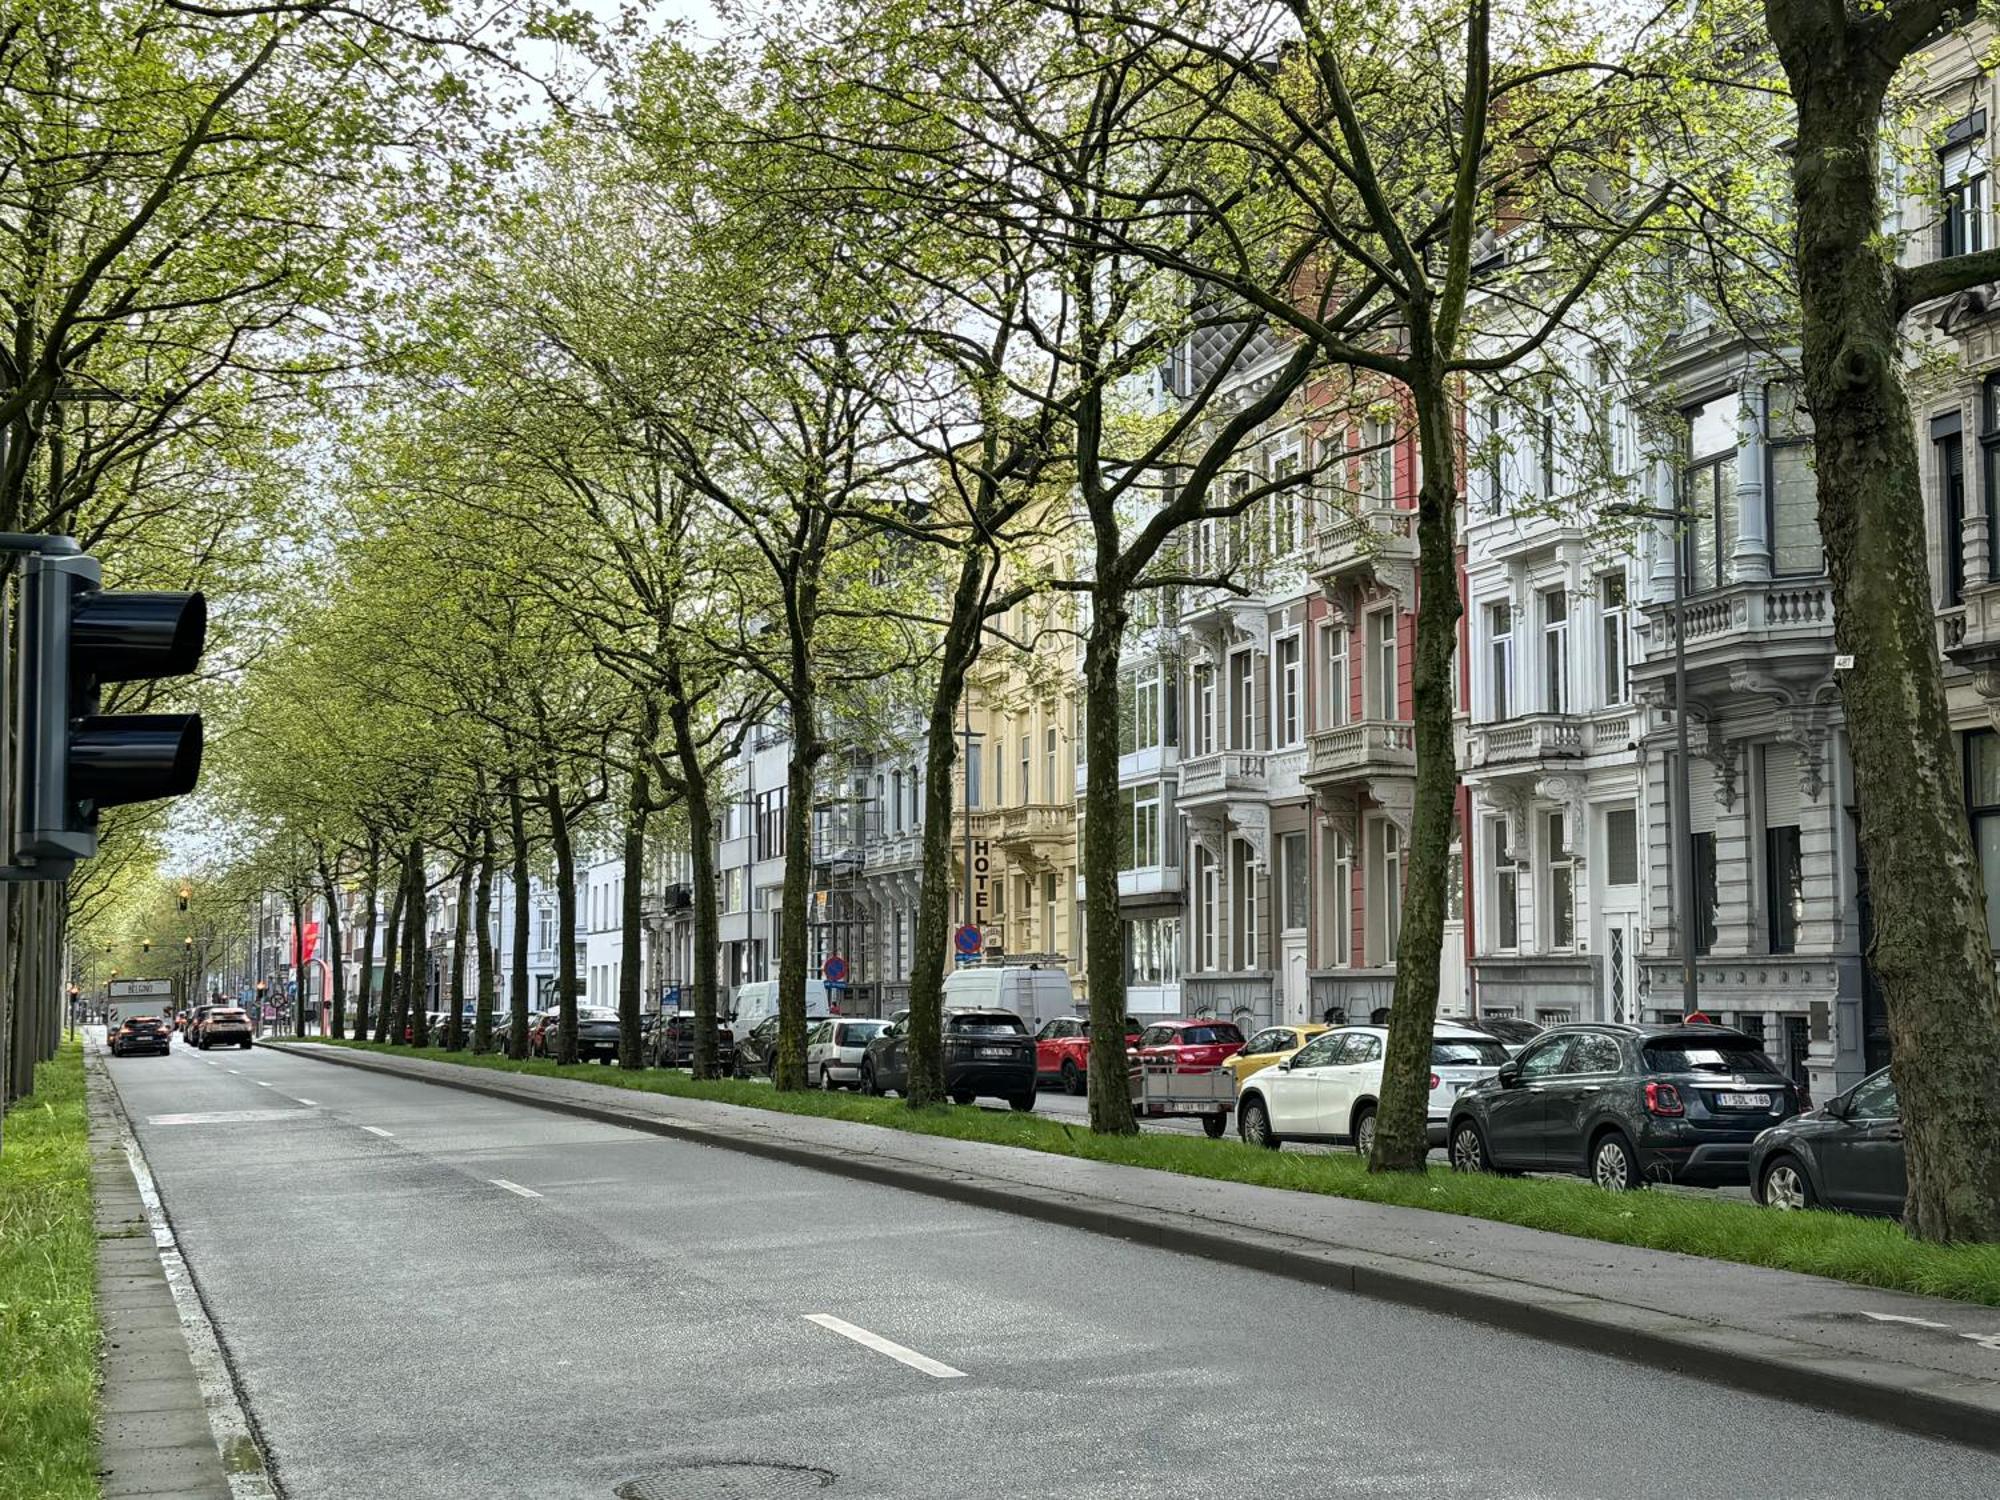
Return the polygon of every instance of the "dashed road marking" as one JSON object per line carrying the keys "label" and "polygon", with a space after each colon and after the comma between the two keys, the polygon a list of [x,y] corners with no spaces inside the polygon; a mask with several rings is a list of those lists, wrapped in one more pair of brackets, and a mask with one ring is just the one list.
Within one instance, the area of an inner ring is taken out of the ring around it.
{"label": "dashed road marking", "polygon": [[317,1102],[312,1100],[301,1097],[293,1096],[296,1102],[302,1105],[313,1107],[318,1107]]}
{"label": "dashed road marking", "polygon": [[258,1086],[269,1088],[274,1087],[270,1082],[258,1080]]}
{"label": "dashed road marking", "polygon": [[491,1184],[518,1196],[532,1199],[544,1197],[541,1193],[505,1179],[488,1179]]}
{"label": "dashed road marking", "polygon": [[941,1379],[965,1378],[966,1373],[830,1314],[816,1313],[805,1315],[807,1320],[930,1376]]}
{"label": "dashed road marking", "polygon": [[386,1138],[393,1138],[391,1131],[370,1125],[362,1125],[360,1128],[367,1132]]}

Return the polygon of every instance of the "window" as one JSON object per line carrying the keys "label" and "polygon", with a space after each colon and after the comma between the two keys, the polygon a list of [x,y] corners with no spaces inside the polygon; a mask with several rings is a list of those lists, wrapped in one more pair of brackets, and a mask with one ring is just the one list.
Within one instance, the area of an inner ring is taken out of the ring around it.
{"label": "window", "polygon": [[1357,1065],[1378,1062],[1383,1054],[1383,1042],[1381,1037],[1371,1033],[1348,1033],[1338,1061],[1340,1065]]}
{"label": "window", "polygon": [[[1271,521],[1270,554],[1274,560],[1291,556],[1301,546],[1302,488],[1296,484],[1278,490],[1271,498]],[[1296,448],[1282,453],[1273,467],[1273,478],[1281,481],[1297,474],[1301,465],[1301,454]]]}
{"label": "window", "polygon": [[1043,946],[1045,951],[1056,952],[1059,877],[1053,871],[1044,874],[1042,895],[1043,913]]}
{"label": "window", "polygon": [[1846,1117],[1849,1121],[1897,1119],[1900,1113],[1899,1100],[1892,1076],[1885,1072],[1858,1085],[1851,1094]]}
{"label": "window", "polygon": [[1369,656],[1368,669],[1365,673],[1367,693],[1367,717],[1384,721],[1396,719],[1398,702],[1396,620],[1393,610],[1380,610],[1368,615],[1366,626]]}
{"label": "window", "polygon": [[1798,826],[1784,826],[1766,829],[1766,897],[1769,916],[1769,947],[1772,954],[1789,954],[1795,951],[1804,906],[1800,834]]}
{"label": "window", "polygon": [[1551,951],[1563,951],[1573,948],[1575,943],[1575,873],[1573,852],[1568,843],[1569,835],[1568,818],[1563,812],[1550,812],[1544,820],[1548,872],[1549,938]]}
{"label": "window", "polygon": [[1492,940],[1495,951],[1513,952],[1519,947],[1519,871],[1510,844],[1510,822],[1503,817],[1492,819],[1489,824],[1489,838],[1495,886],[1493,909],[1494,926]]}
{"label": "window", "polygon": [[1302,742],[1304,730],[1303,674],[1301,656],[1301,636],[1292,633],[1274,642],[1274,691],[1277,709],[1274,719],[1273,749],[1287,749]]}
{"label": "window", "polygon": [[892,776],[893,797],[889,804],[892,831],[899,833],[904,829],[904,779],[902,771],[898,768]]}
{"label": "window", "polygon": [[1506,602],[1496,602],[1486,607],[1491,667],[1489,686],[1489,718],[1495,722],[1511,717],[1511,688],[1513,649],[1511,605]]}
{"label": "window", "polygon": [[1637,815],[1633,807],[1610,808],[1605,814],[1606,884],[1614,886],[1637,884],[1638,878]]}
{"label": "window", "polygon": [[1696,954],[1707,955],[1715,942],[1718,897],[1715,832],[1708,831],[1692,834],[1696,912],[1695,948]]}
{"label": "window", "polygon": [[[2000,542],[2000,373],[1986,375],[1982,385],[1980,437],[1983,458],[1984,480],[1983,498],[1989,537]],[[2000,579],[2000,544],[1989,547],[1989,578]]]}
{"label": "window", "polygon": [[1195,755],[1212,754],[1216,748],[1216,692],[1215,669],[1212,664],[1200,663],[1193,668],[1193,723],[1195,744],[1191,748]]}
{"label": "window", "polygon": [[1229,656],[1229,718],[1230,749],[1249,750],[1256,748],[1254,716],[1255,708],[1255,680],[1252,652],[1238,651]]}
{"label": "window", "polygon": [[1768,467],[1766,489],[1773,572],[1780,575],[1818,574],[1825,568],[1818,524],[1816,484],[1812,466],[1812,421],[1799,405],[1795,392],[1788,386],[1772,383],[1765,390]]}
{"label": "window", "polygon": [[1712,589],[1728,580],[1729,560],[1737,535],[1737,493],[1735,416],[1738,398],[1733,392],[1688,413],[1690,456],[1684,475],[1684,505],[1690,515],[1684,540],[1684,562],[1689,590],[1697,592]]}
{"label": "window", "polygon": [[1028,734],[1022,734],[1019,743],[1019,800],[1024,804],[1033,801],[1030,779],[1032,755],[1031,751],[1032,741]]}
{"label": "window", "polygon": [[970,807],[983,807],[981,780],[981,760],[983,747],[977,743],[969,743],[966,747],[966,785],[965,798]]}
{"label": "window", "polygon": [[1352,911],[1352,849],[1346,834],[1328,829],[1323,839],[1323,856],[1326,862],[1326,896],[1328,916],[1322,961],[1330,966],[1345,967],[1351,963]]}
{"label": "window", "polygon": [[1964,779],[1975,844],[1984,880],[1989,939],[1996,952],[2000,952],[2000,737],[1984,729],[1964,736],[1966,761]]}
{"label": "window", "polygon": [[1544,708],[1549,713],[1566,713],[1569,709],[1569,635],[1567,591],[1557,587],[1540,595],[1543,634]]}
{"label": "window", "polygon": [[907,823],[910,828],[914,829],[920,826],[922,819],[922,807],[921,784],[917,768],[913,765],[908,768],[906,774],[906,786],[908,794],[908,812]]}
{"label": "window", "polygon": [[1341,626],[1323,623],[1319,630],[1321,676],[1318,697],[1318,729],[1338,728],[1347,721],[1349,704],[1348,683],[1347,630]]}
{"label": "window", "polygon": [[1574,1037],[1560,1036],[1550,1040],[1532,1045],[1519,1057],[1520,1073],[1525,1080],[1551,1076],[1560,1071],[1571,1049]]}
{"label": "window", "polygon": [[1293,1059],[1293,1070],[1329,1065],[1335,1053],[1343,1047],[1350,1034],[1342,1032],[1327,1032],[1314,1037],[1301,1048]]}
{"label": "window", "polygon": [[1370,421],[1364,424],[1362,439],[1363,450],[1362,491],[1365,498],[1385,505],[1393,499],[1395,474],[1394,426],[1387,422]]}
{"label": "window", "polygon": [[[1157,985],[1177,983],[1179,979],[1178,951],[1180,919],[1176,916],[1130,919],[1125,924],[1127,968],[1127,983],[1131,985]],[[1075,1025],[1070,1035],[1087,1035],[1083,1026]]]}
{"label": "window", "polygon": [[1259,968],[1261,952],[1258,937],[1258,915],[1255,885],[1257,869],[1253,847],[1244,840],[1232,839],[1230,843],[1231,967],[1239,972]]}
{"label": "window", "polygon": [[1220,868],[1215,856],[1204,846],[1196,845],[1194,851],[1195,880],[1197,897],[1196,967],[1205,971],[1218,968],[1220,911]]}
{"label": "window", "polygon": [[1557,488],[1556,424],[1556,392],[1553,380],[1543,382],[1540,394],[1537,430],[1537,446],[1539,494],[1542,499],[1553,499]]}
{"label": "window", "polygon": [[1948,131],[1946,147],[1940,152],[1940,189],[1943,201],[1938,250],[1940,258],[1977,252],[1985,248],[1984,223],[1986,207],[1987,166],[1983,140],[1984,114],[1982,110]]}
{"label": "window", "polygon": [[1162,865],[1162,828],[1160,787],[1156,784],[1121,789],[1123,832],[1120,866],[1121,870],[1152,869]]}
{"label": "window", "polygon": [[1400,937],[1402,892],[1402,855],[1401,832],[1395,823],[1383,818],[1374,824],[1376,847],[1373,852],[1373,930],[1371,934],[1371,960],[1381,964],[1394,962]]}
{"label": "window", "polygon": [[1058,730],[1051,724],[1045,731],[1045,800],[1053,802],[1059,800],[1057,793],[1058,781]]}
{"label": "window", "polygon": [[1602,701],[1607,707],[1629,702],[1627,636],[1628,615],[1627,600],[1627,579],[1623,572],[1602,575],[1598,581],[1600,616],[1600,656],[1599,667]]}
{"label": "window", "polygon": [[1569,1055],[1559,1071],[1564,1075],[1611,1073],[1619,1072],[1623,1066],[1621,1050],[1616,1040],[1611,1036],[1587,1033],[1576,1036]]}
{"label": "window", "polygon": [[1933,419],[1931,426],[1937,485],[1940,503],[1940,543],[1943,554],[1944,605],[1962,604],[1964,596],[1963,534],[1965,517],[1965,488],[1961,420],[1958,413],[1952,412]]}
{"label": "window", "polygon": [[1162,744],[1163,698],[1171,698],[1164,692],[1163,669],[1158,665],[1120,674],[1120,755],[1158,748]]}
{"label": "window", "polygon": [[1486,508],[1491,515],[1503,512],[1506,506],[1503,472],[1505,445],[1502,422],[1502,405],[1498,399],[1489,399],[1482,407],[1482,442],[1485,449],[1480,468],[1486,487]]}
{"label": "window", "polygon": [[1283,834],[1280,844],[1284,890],[1283,925],[1286,930],[1301,931],[1308,926],[1309,892],[1308,842],[1306,834],[1302,831]]}

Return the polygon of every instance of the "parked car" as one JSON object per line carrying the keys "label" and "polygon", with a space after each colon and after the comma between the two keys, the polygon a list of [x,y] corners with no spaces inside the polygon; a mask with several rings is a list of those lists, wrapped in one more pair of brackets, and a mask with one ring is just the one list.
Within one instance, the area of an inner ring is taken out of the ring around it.
{"label": "parked car", "polygon": [[621,1030],[618,1010],[609,1007],[578,1006],[576,1013],[576,1057],[579,1063],[594,1060],[606,1064],[616,1062],[619,1052]]}
{"label": "parked car", "polygon": [[[1081,1017],[1065,1016],[1048,1020],[1035,1035],[1038,1084],[1058,1083],[1068,1095],[1080,1095],[1086,1091],[1089,1061],[1089,1021]],[[1138,1020],[1128,1015],[1125,1019],[1124,1045],[1128,1050],[1136,1046],[1144,1028]]]}
{"label": "parked car", "polygon": [[[768,1077],[774,1073],[781,1017],[771,1013],[743,1035],[734,1052],[733,1071],[735,1077],[748,1078],[758,1074]],[[824,1012],[810,1013],[804,1020],[809,1032],[828,1017]]]}
{"label": "parked car", "polygon": [[1185,1019],[1150,1023],[1128,1055],[1157,1066],[1171,1063],[1176,1072],[1204,1072],[1220,1066],[1243,1048],[1246,1038],[1234,1022],[1206,1019]]}
{"label": "parked car", "polygon": [[[949,1008],[943,1014],[944,1085],[947,1095],[963,1106],[984,1095],[1005,1098],[1016,1111],[1033,1110],[1036,1092],[1035,1043],[1022,1019],[1008,1010]],[[861,1090],[872,1095],[908,1089],[908,1033],[905,1021],[890,1024],[868,1044],[861,1066]]]}
{"label": "parked car", "polygon": [[114,1057],[126,1056],[144,1052],[168,1055],[171,1047],[172,1028],[164,1018],[156,1016],[133,1016],[125,1019],[109,1036],[109,1049]]}
{"label": "parked car", "polygon": [[253,1044],[251,1023],[248,1013],[240,1007],[217,1006],[208,1008],[199,1025],[196,1046],[203,1051],[218,1046],[232,1045],[248,1050]]}
{"label": "parked car", "polygon": [[1628,1190],[1656,1180],[1711,1186],[1747,1182],[1752,1144],[1760,1133],[1800,1111],[1803,1091],[1766,1056],[1753,1038],[1726,1027],[1703,1024],[1648,1025],[1599,1023],[1553,1027],[1500,1069],[1494,1079],[1462,1093],[1451,1110],[1449,1134],[1452,1165],[1462,1170],[1548,1170],[1577,1172],[1609,1190]]}
{"label": "parked car", "polygon": [[528,1048],[530,1057],[553,1057],[555,1049],[555,1035],[560,1019],[560,1011],[554,1007],[537,1013],[530,1018]]}
{"label": "parked car", "polygon": [[807,1035],[806,1080],[824,1090],[840,1087],[860,1087],[861,1067],[867,1044],[889,1027],[887,1021],[876,1019],[847,1019],[830,1017],[820,1021]]}
{"label": "parked car", "polygon": [[1538,1023],[1514,1017],[1481,1017],[1464,1023],[1473,1029],[1486,1032],[1501,1041],[1511,1056],[1517,1055],[1546,1029]]}
{"label": "parked car", "polygon": [[[668,1013],[656,1023],[651,1032],[652,1050],[656,1067],[687,1067],[692,1066],[695,1034],[695,1013],[684,1009]],[[735,1051],[734,1032],[719,1016],[715,1021],[715,1055],[718,1064],[725,1073],[732,1068]]]}
{"label": "parked car", "polygon": [[209,1013],[216,1008],[214,1004],[203,1004],[196,1007],[182,1017],[182,1032],[184,1040],[191,1046],[198,1045],[200,1036],[201,1027]]}
{"label": "parked car", "polygon": [[[441,1047],[446,1043],[450,1012],[431,1013],[431,1023],[428,1036],[431,1045]],[[476,1020],[476,1009],[468,1006],[461,1014],[461,1039],[464,1046],[471,1046]]]}
{"label": "parked car", "polygon": [[1054,1019],[1073,1016],[1077,1003],[1072,981],[1066,970],[1034,964],[970,964],[951,971],[943,980],[943,1003],[948,1006],[1008,1010],[1024,1018],[1033,1027]]}
{"label": "parked car", "polygon": [[[1289,1059],[1244,1081],[1238,1104],[1239,1131],[1246,1142],[1274,1148],[1285,1141],[1348,1142],[1362,1155],[1371,1152],[1389,1028],[1372,1025],[1335,1028],[1312,1039]],[[1450,1105],[1463,1089],[1492,1078],[1509,1059],[1499,1039],[1446,1021],[1432,1026],[1427,1133],[1432,1145],[1444,1144]]]}
{"label": "parked car", "polygon": [[1748,1170],[1754,1198],[1766,1206],[1786,1210],[1822,1207],[1858,1213],[1901,1216],[1906,1194],[1906,1160],[1897,1089],[1886,1068],[1816,1108],[1763,1131],[1752,1144]]}
{"label": "parked car", "polygon": [[1244,1081],[1249,1077],[1292,1056],[1314,1037],[1330,1030],[1328,1026],[1318,1023],[1268,1027],[1252,1035],[1243,1048],[1221,1065],[1233,1074],[1239,1094]]}

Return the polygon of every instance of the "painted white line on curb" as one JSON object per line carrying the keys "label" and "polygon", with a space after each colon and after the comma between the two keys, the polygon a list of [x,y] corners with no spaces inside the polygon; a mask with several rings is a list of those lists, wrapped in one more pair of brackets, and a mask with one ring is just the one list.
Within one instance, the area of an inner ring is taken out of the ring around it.
{"label": "painted white line on curb", "polygon": [[518,1196],[534,1199],[544,1197],[540,1193],[505,1179],[487,1179],[491,1184]]}
{"label": "painted white line on curb", "polygon": [[935,1378],[965,1378],[965,1372],[918,1353],[861,1327],[829,1314],[816,1313],[805,1315],[807,1320]]}
{"label": "painted white line on curb", "polygon": [[370,1125],[362,1125],[360,1128],[367,1132],[386,1138],[393,1138],[392,1133],[384,1129]]}
{"label": "painted white line on curb", "polygon": [[1887,1314],[1864,1311],[1863,1316],[1879,1322],[1890,1322],[1935,1329],[1947,1329],[1950,1325],[1912,1316],[1893,1314]]}

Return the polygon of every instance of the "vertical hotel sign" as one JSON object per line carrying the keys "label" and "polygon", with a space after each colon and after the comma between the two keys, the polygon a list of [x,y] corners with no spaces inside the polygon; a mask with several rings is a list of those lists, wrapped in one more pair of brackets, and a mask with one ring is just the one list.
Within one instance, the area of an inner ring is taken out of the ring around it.
{"label": "vertical hotel sign", "polygon": [[983,930],[988,929],[992,908],[992,880],[989,841],[977,838],[971,844],[971,855],[972,925]]}

